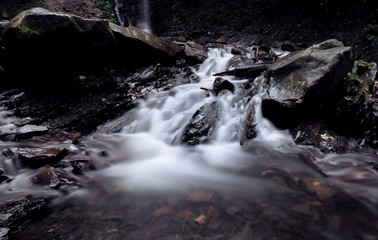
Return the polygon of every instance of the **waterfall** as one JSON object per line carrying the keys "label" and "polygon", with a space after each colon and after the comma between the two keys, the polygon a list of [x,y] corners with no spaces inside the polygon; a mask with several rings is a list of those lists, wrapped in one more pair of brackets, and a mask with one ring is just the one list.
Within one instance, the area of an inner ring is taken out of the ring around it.
{"label": "waterfall", "polygon": [[149,0],[143,0],[142,9],[142,19],[141,19],[139,24],[138,24],[140,28],[144,31],[148,33],[152,33],[151,27],[150,16],[150,4]]}
{"label": "waterfall", "polygon": [[[230,92],[220,96],[208,96],[200,87],[211,88],[214,80],[214,74],[225,70],[228,60],[233,56],[222,49],[210,49],[208,58],[195,73],[200,77],[201,82],[177,86],[174,90],[175,94],[171,95],[161,92],[154,96],[140,102],[129,125],[123,128],[122,132],[113,136],[119,144],[117,148],[110,151],[115,154],[114,158],[121,162],[101,172],[109,176],[120,178],[122,182],[132,185],[149,188],[179,188],[188,184],[195,184],[195,179],[206,179],[211,182],[215,179],[223,179],[228,182],[239,181],[233,176],[223,176],[222,172],[215,169],[211,166],[237,168],[240,163],[237,159],[245,159],[245,154],[239,144],[241,133],[246,117],[246,111],[248,107],[247,100],[238,97]],[[218,121],[218,127],[215,129],[211,143],[197,146],[193,148],[180,144],[183,130],[186,124],[197,110],[203,105],[215,101],[220,104],[222,113]],[[287,132],[278,130],[267,120],[261,116],[260,107],[255,118],[258,122],[258,134],[257,141],[273,148],[284,145],[290,145],[294,142]],[[249,104],[259,105],[264,90],[262,88],[260,92]],[[226,78],[239,86],[248,80],[235,80],[230,76]],[[205,161],[209,166],[202,166]],[[233,161],[229,161],[232,157]]]}
{"label": "waterfall", "polygon": [[114,0],[115,7],[115,11],[116,15],[118,21],[121,26],[124,26],[124,21],[121,17],[119,11],[119,6],[120,8],[118,0]]}

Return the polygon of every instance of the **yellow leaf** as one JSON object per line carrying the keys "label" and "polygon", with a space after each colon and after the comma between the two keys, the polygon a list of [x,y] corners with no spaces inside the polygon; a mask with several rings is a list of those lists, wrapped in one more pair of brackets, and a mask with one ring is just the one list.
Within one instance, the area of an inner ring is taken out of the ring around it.
{"label": "yellow leaf", "polygon": [[369,89],[367,88],[363,89],[368,92],[369,92]]}
{"label": "yellow leaf", "polygon": [[312,201],[309,203],[315,206],[322,206],[322,203],[318,201]]}
{"label": "yellow leaf", "polygon": [[195,219],[193,220],[196,222],[201,225],[205,223],[206,219],[206,216],[205,215],[201,215]]}
{"label": "yellow leaf", "polygon": [[314,186],[319,186],[321,183],[317,181],[313,181],[311,184]]}

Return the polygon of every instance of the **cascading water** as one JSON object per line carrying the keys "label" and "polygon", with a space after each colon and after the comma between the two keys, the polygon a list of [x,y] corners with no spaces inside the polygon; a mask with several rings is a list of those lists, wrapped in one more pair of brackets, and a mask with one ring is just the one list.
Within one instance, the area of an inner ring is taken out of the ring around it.
{"label": "cascading water", "polygon": [[[228,179],[220,173],[211,168],[203,166],[203,161],[216,165],[224,165],[232,168],[238,166],[238,161],[229,161],[230,157],[244,154],[239,142],[243,126],[246,119],[246,113],[249,106],[246,99],[230,92],[219,96],[208,96],[200,87],[212,88],[214,79],[213,74],[223,71],[228,61],[233,56],[224,50],[216,49],[210,49],[209,57],[200,67],[196,73],[202,80],[197,83],[179,86],[172,90],[175,94],[170,94],[166,92],[158,93],[153,97],[140,102],[134,118],[128,126],[124,127],[122,133],[117,135],[120,141],[124,142],[115,157],[127,156],[126,162],[115,165],[104,171],[104,175],[117,176],[129,184],[154,188],[158,184],[161,189],[167,185],[172,188],[177,182],[176,176],[180,178],[180,184],[184,182],[195,182],[194,177],[211,181],[212,178],[221,179]],[[195,147],[179,146],[184,128],[196,110],[206,103],[210,103],[216,101],[221,105],[221,113],[211,143]],[[257,141],[273,148],[285,145],[295,144],[287,132],[278,130],[267,120],[261,116],[260,106],[256,114],[258,136]],[[249,104],[259,105],[264,90],[261,86],[260,93],[253,98]],[[230,77],[231,81],[239,87],[248,80],[234,80]],[[226,181],[235,182],[231,178]],[[179,184],[176,188],[183,188]],[[204,159],[199,162],[195,159]]]}
{"label": "cascading water", "polygon": [[150,4],[149,0],[143,0],[142,5],[142,18],[139,23],[138,26],[140,28],[144,31],[148,33],[152,33],[150,16]]}
{"label": "cascading water", "polygon": [[[376,191],[377,183],[373,182],[363,188],[358,183],[339,180],[340,172],[332,169],[340,163],[344,166],[356,166],[366,158],[377,158],[369,153],[358,155],[324,155],[314,149],[295,145],[288,132],[278,130],[261,115],[261,99],[265,91],[260,79],[255,79],[255,85],[259,86],[258,93],[249,101],[238,94],[246,80],[237,80],[226,76],[237,87],[235,93],[224,93],[217,96],[208,94],[199,87],[211,88],[214,80],[213,74],[225,70],[226,63],[233,56],[222,49],[210,49],[208,58],[196,72],[201,82],[178,86],[168,92],[160,92],[140,102],[136,109],[127,113],[127,123],[119,134],[95,134],[85,141],[86,149],[93,161],[102,166],[109,165],[83,178],[90,178],[82,190],[77,190],[56,202],[59,206],[55,212],[37,224],[31,224],[14,239],[29,239],[34,235],[38,239],[128,239],[132,240],[161,239],[322,239],[371,239],[378,234],[378,211],[372,203],[378,202]],[[204,104],[216,101],[222,110],[210,143],[193,146],[181,145],[181,137],[185,126],[196,111]],[[256,108],[255,118],[257,137],[242,147],[239,143],[248,109],[252,103]],[[0,185],[2,192],[12,189],[20,189],[25,178],[31,178],[27,170],[8,185]],[[312,162],[318,162],[334,179],[326,177]],[[34,191],[43,195],[45,190],[30,189],[29,183],[28,192]],[[356,196],[363,196],[362,201]]]}
{"label": "cascading water", "polygon": [[123,19],[121,18],[119,10],[120,5],[119,4],[118,0],[114,0],[114,2],[115,8],[114,6],[116,16],[118,21],[121,26],[125,26],[125,23]]}

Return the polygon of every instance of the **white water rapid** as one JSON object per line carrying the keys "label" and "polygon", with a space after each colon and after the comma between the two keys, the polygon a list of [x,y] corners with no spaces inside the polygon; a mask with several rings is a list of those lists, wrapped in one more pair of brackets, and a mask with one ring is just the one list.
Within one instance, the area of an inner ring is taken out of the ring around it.
{"label": "white water rapid", "polygon": [[[214,79],[213,74],[225,70],[226,63],[233,56],[222,49],[210,49],[209,58],[201,65],[196,73],[202,81],[196,83],[178,86],[171,93],[165,92],[158,93],[154,96],[140,102],[133,119],[129,125],[123,128],[122,133],[113,135],[111,142],[117,142],[116,146],[109,151],[114,162],[121,162],[107,169],[103,173],[108,176],[118,178],[122,184],[151,188],[181,188],[186,184],[193,184],[198,180],[217,181],[219,185],[241,180],[237,177],[226,173],[218,168],[234,169],[241,168],[243,159],[247,159],[247,155],[239,144],[249,104],[255,104],[257,108],[255,119],[257,126],[258,135],[254,142],[273,148],[277,148],[287,145],[294,145],[293,140],[286,131],[279,131],[267,120],[263,118],[259,107],[264,90],[260,87],[260,92],[248,104],[247,100],[229,92],[220,96],[209,96],[200,87],[212,88]],[[194,147],[180,145],[181,137],[185,126],[196,111],[205,103],[210,103],[216,101],[221,105],[221,112],[213,138],[209,144],[204,144]],[[231,77],[226,77],[238,87],[248,80],[235,80]]]}

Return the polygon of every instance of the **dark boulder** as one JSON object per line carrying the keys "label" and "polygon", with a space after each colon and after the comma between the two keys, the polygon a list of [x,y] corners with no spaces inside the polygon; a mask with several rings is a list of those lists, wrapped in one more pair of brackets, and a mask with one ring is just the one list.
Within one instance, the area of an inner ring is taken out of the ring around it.
{"label": "dark boulder", "polygon": [[213,83],[213,89],[216,94],[218,94],[223,90],[227,90],[231,92],[234,92],[235,88],[234,84],[233,84],[229,81],[221,77],[216,77]]}
{"label": "dark boulder", "polygon": [[176,59],[174,58],[183,52],[183,50],[181,46],[166,38],[161,38],[150,34],[132,26],[126,27],[119,26],[115,24],[110,23],[110,28],[114,35],[116,42],[115,60],[119,61],[118,64],[125,65],[132,65],[137,66],[150,64],[156,62],[170,62]]}
{"label": "dark boulder", "polygon": [[45,216],[49,213],[48,200],[41,198],[35,198],[31,196],[25,196],[17,199],[2,201],[0,204],[0,239],[8,239],[7,237],[14,231],[20,230],[20,229],[27,221],[40,219]]}
{"label": "dark boulder", "polygon": [[200,109],[198,109],[192,117],[190,121],[186,126],[182,138],[182,142],[191,145],[197,145],[201,143],[206,143],[210,141],[212,133],[214,132],[218,118],[220,114],[220,106],[216,101],[211,103],[207,103],[203,105]]}
{"label": "dark boulder", "polygon": [[17,151],[18,156],[21,161],[26,165],[33,168],[37,168],[46,165],[55,163],[63,158],[67,153],[67,148],[68,148],[70,144],[61,144],[60,146],[52,147],[30,148],[19,148]]}
{"label": "dark boulder", "polygon": [[337,103],[335,107],[333,124],[339,131],[351,136],[358,138],[363,138],[368,145],[375,148],[378,147],[378,85],[375,79],[377,71],[377,67],[375,63],[369,63],[359,60],[361,61],[355,61],[355,65],[351,72],[347,76],[344,81],[343,88],[343,96]]}
{"label": "dark boulder", "polygon": [[22,86],[35,86],[42,82],[49,82],[51,87],[51,81],[56,82],[59,78],[83,71],[97,71],[101,66],[105,65],[111,54],[114,46],[114,36],[106,20],[100,20],[86,19],[70,14],[54,13],[42,8],[34,8],[21,13],[11,20],[3,32],[3,37],[5,52],[7,59],[5,67],[9,75],[21,82]]}
{"label": "dark boulder", "polygon": [[319,106],[329,104],[338,88],[347,74],[352,68],[353,62],[353,55],[351,47],[344,47],[341,42],[334,40],[328,40],[301,51],[295,52],[275,62],[269,66],[267,76],[269,85],[265,99],[263,99],[262,106],[263,115],[269,119],[277,126],[283,128],[287,128],[291,124],[299,120],[309,111],[315,112]]}
{"label": "dark boulder", "polygon": [[200,63],[204,61],[208,58],[208,54],[207,49],[203,46],[195,42],[186,42],[184,46],[184,52],[187,57],[191,60],[196,63]]}

